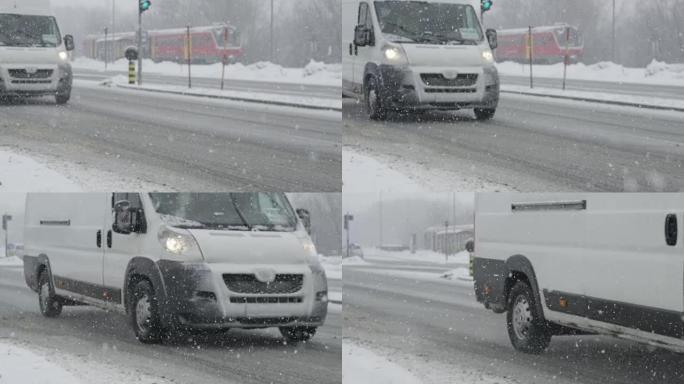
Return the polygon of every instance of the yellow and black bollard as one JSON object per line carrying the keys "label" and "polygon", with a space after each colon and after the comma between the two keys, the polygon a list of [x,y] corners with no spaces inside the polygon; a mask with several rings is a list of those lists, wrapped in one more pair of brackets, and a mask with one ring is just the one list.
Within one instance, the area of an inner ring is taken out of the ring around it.
{"label": "yellow and black bollard", "polygon": [[130,62],[129,60],[129,83],[130,85],[134,85],[136,82],[136,67],[135,62],[131,60]]}

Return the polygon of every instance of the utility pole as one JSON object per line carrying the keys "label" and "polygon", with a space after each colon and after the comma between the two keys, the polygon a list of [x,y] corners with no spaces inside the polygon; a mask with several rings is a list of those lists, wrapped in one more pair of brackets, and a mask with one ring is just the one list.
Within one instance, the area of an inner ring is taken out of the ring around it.
{"label": "utility pole", "polygon": [[112,26],[111,30],[113,42],[112,59],[112,63],[116,60],[115,56],[117,55],[114,54],[116,43],[115,35],[116,29],[116,0],[112,0]]}
{"label": "utility pole", "polygon": [[446,265],[448,262],[448,234],[449,220],[445,221],[445,222],[444,244],[445,262]]}
{"label": "utility pole", "polygon": [[382,192],[381,190],[379,197],[380,195],[379,204],[379,247],[380,249],[383,245],[383,211]]}
{"label": "utility pole", "polygon": [[108,54],[110,47],[109,49],[108,36],[108,29],[106,26],[104,29],[104,47],[105,45],[104,53],[105,71],[107,70],[108,64]]}
{"label": "utility pole", "polygon": [[270,3],[270,36],[270,51],[271,49],[270,56],[271,56],[270,61],[275,64],[275,56],[274,35],[274,0],[271,0]]}
{"label": "utility pole", "polygon": [[139,9],[138,28],[138,85],[140,86],[143,84],[142,79],[142,56],[143,58],[142,35],[143,32],[142,27],[142,13],[143,13],[142,9]]}
{"label": "utility pole", "polygon": [[612,5],[612,62],[615,63],[616,61],[616,0],[613,0]]}
{"label": "utility pole", "polygon": [[4,230],[5,234],[5,257],[8,257],[8,222],[12,220],[12,216],[8,214],[4,214],[2,217],[2,229]]}
{"label": "utility pole", "polygon": [[348,213],[344,215],[344,228],[346,232],[346,257],[349,258],[350,256],[350,222],[354,220],[354,216]]}

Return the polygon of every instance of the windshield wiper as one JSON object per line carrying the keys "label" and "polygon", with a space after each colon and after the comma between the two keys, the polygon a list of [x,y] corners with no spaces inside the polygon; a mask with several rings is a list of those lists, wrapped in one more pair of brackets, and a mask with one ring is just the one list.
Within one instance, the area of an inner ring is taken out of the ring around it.
{"label": "windshield wiper", "polygon": [[246,220],[244,215],[240,209],[233,194],[230,194],[230,198],[234,208],[239,217],[244,225],[244,226],[248,228],[248,230],[252,230],[252,227],[247,220]]}

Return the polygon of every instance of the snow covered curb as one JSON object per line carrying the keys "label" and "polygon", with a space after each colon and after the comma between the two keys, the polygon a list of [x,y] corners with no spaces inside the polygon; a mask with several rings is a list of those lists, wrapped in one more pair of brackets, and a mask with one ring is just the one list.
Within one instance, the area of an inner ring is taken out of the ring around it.
{"label": "snow covered curb", "polygon": [[524,86],[506,85],[502,85],[501,92],[506,93],[529,96],[545,97],[559,99],[598,103],[611,105],[632,107],[680,112],[684,112],[684,100],[678,100],[650,97],[605,93],[582,91],[554,89],[550,88],[531,88]]}
{"label": "snow covered curb", "polygon": [[96,363],[86,357],[68,356],[61,352],[57,353],[47,353],[30,350],[23,346],[0,339],[0,384],[78,384],[82,383],[95,384],[100,384],[116,382],[142,383],[147,384],[158,383],[156,384],[168,383],[167,380],[141,374],[125,373],[119,367],[107,366]]}
{"label": "snow covered curb", "polygon": [[[327,64],[311,60],[304,68],[287,68],[268,62],[260,62],[248,65],[238,64],[226,66],[225,79],[229,79],[263,82],[310,85],[333,86],[340,87],[342,76],[342,64]],[[146,73],[183,77],[187,76],[187,66],[171,62],[156,63],[146,59],[143,63],[143,68]],[[210,65],[192,65],[193,77],[220,79],[222,68],[222,64],[214,64]],[[76,69],[104,72],[104,63],[91,59],[80,57],[72,62],[72,66]],[[122,59],[108,65],[109,70],[128,72],[128,60]]]}
{"label": "snow covered curb", "polygon": [[366,383],[372,378],[373,384],[418,384],[423,383],[419,379],[410,372],[401,366],[374,352],[366,348],[345,340],[342,347],[343,352],[343,384]]}
{"label": "snow covered curb", "polygon": [[[14,256],[10,256],[12,257],[0,257],[0,267],[23,267],[23,260],[18,257]],[[0,381],[1,384],[3,382],[1,381]]]}
{"label": "snow covered curb", "polygon": [[102,83],[102,85],[109,86],[115,86],[119,88],[140,91],[171,94],[177,95],[247,102],[280,106],[342,112],[342,101],[334,99],[313,98],[296,96],[287,96],[276,94],[253,92],[199,88],[188,89],[187,87],[162,85],[145,85],[141,86],[128,84],[128,79],[123,76],[119,75]]}

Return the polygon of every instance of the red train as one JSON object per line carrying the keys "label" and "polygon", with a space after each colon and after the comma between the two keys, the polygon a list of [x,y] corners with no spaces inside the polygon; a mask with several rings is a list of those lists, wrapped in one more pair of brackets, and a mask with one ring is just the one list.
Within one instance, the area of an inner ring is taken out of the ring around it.
{"label": "red train", "polygon": [[[192,62],[199,64],[209,64],[221,62],[224,57],[239,59],[243,54],[238,30],[234,27],[226,24],[190,28],[190,43],[188,41],[186,28],[155,30],[146,31],[144,35],[143,57],[152,59],[157,62],[166,61],[185,63],[188,59],[188,51],[192,52]],[[83,41],[83,53],[87,57],[104,61],[106,56],[109,61],[123,58],[126,48],[130,46],[137,46],[137,32],[127,32],[108,36],[105,43],[105,35],[90,35]]]}
{"label": "red train", "polygon": [[[562,63],[566,54],[566,41],[570,63],[576,63],[580,62],[584,52],[584,44],[583,37],[578,28],[563,24],[532,28],[533,63],[546,64]],[[525,63],[529,62],[529,28],[498,31],[498,41],[499,45],[496,51],[497,62],[510,61]]]}

